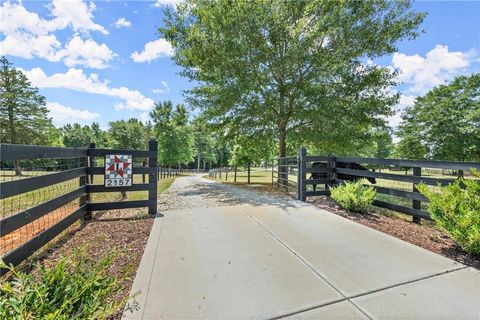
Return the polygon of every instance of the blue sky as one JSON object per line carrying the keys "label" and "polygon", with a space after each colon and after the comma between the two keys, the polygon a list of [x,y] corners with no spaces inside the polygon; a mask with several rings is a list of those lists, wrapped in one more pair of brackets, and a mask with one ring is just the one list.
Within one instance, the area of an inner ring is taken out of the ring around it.
{"label": "blue sky", "polygon": [[[109,121],[133,117],[144,120],[156,101],[171,100],[175,103],[182,103],[182,90],[188,89],[191,85],[188,80],[179,76],[180,68],[176,66],[170,58],[172,50],[168,42],[158,37],[156,30],[162,23],[162,8],[179,0],[135,1],[109,1],[93,2],[52,0],[44,1],[2,2],[0,9],[0,55],[4,55],[27,75],[31,81],[47,99],[51,117],[57,126],[75,122],[86,124],[96,121],[106,128]],[[480,1],[461,2],[429,1],[414,3],[414,9],[429,13],[421,27],[425,32],[418,39],[399,43],[399,53],[377,59],[371,62],[399,69],[402,73],[399,78],[403,84],[394,89],[403,93],[398,111],[413,103],[413,99],[439,84],[450,80],[456,75],[480,72]],[[398,114],[389,120],[394,127],[399,122]]]}

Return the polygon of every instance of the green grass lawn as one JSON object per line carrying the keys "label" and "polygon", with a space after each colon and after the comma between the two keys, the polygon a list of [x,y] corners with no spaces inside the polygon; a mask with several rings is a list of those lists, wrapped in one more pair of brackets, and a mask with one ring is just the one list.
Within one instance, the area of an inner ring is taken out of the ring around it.
{"label": "green grass lawn", "polygon": [[[221,173],[221,178],[218,172],[215,180],[232,183],[243,184],[248,184],[248,174],[247,169],[243,168],[237,169],[237,173],[236,182],[234,178],[235,176],[233,169],[228,172],[228,175],[224,172]],[[250,184],[257,184],[272,185],[272,171],[268,170],[265,170],[265,168],[252,168],[250,175]],[[289,174],[288,177],[289,181],[296,183],[297,179],[296,174]],[[277,175],[275,172],[275,176]]]}

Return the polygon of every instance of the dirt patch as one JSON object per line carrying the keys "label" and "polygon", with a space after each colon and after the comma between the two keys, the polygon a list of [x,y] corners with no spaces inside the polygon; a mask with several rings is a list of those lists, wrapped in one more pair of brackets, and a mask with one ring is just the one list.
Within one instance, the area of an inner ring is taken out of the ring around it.
{"label": "dirt patch", "polygon": [[[70,254],[75,250],[81,249],[86,251],[86,255],[94,259],[103,257],[111,253],[115,254],[115,258],[112,263],[108,271],[110,275],[116,276],[122,280],[121,289],[116,292],[112,292],[111,301],[119,301],[126,300],[129,294],[131,288],[149,236],[154,219],[144,214],[139,209],[130,209],[126,210],[113,210],[95,214],[92,220],[84,223],[71,231],[42,254],[38,259],[42,265],[52,265],[57,260],[66,255]],[[111,319],[121,319],[123,307]]]}
{"label": "dirt patch", "polygon": [[53,211],[14,231],[0,237],[0,256],[16,248],[22,244],[28,241],[43,231],[49,228],[72,213],[78,208],[78,204],[74,203],[70,203]]}
{"label": "dirt patch", "polygon": [[422,224],[417,224],[395,217],[381,214],[371,213],[367,213],[361,214],[348,212],[340,207],[331,199],[327,197],[317,197],[313,198],[309,198],[308,202],[328,211],[390,235],[423,248],[480,270],[480,255],[467,254],[455,243],[447,233],[435,227],[434,223],[422,220]]}

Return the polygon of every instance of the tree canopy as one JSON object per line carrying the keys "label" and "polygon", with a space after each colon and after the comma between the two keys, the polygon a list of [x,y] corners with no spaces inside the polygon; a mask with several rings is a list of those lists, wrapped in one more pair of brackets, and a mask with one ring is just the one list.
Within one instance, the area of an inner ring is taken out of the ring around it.
{"label": "tree canopy", "polygon": [[193,134],[189,125],[188,118],[188,113],[184,105],[176,105],[174,110],[172,101],[166,101],[162,103],[156,103],[154,109],[150,114],[153,124],[154,133],[158,140],[159,150],[159,162],[164,165],[170,165],[187,164],[193,160],[194,154],[194,145]]}
{"label": "tree canopy", "polygon": [[48,110],[45,106],[46,104],[45,97],[39,94],[37,88],[33,87],[24,74],[18,70],[3,56],[0,60],[0,139],[2,143],[40,145],[54,145],[59,143],[59,134],[57,129],[53,126],[51,118],[48,115]]}
{"label": "tree canopy", "polygon": [[109,123],[109,128],[108,132],[112,138],[112,147],[120,149],[129,149],[144,150],[149,149],[145,139],[146,133],[145,127],[143,123],[137,119],[132,118],[126,121],[122,120],[115,121]]}
{"label": "tree canopy", "polygon": [[423,154],[435,159],[466,161],[480,161],[480,74],[476,73],[469,76],[459,76],[450,83],[437,86],[423,96],[417,98],[413,106],[406,109],[402,117],[402,122],[399,129],[398,135],[401,139],[398,149],[403,150],[402,155],[408,156],[415,151],[414,158],[418,158]]}
{"label": "tree canopy", "polygon": [[364,63],[366,59],[396,52],[396,41],[414,38],[418,35],[417,28],[423,19],[423,14],[413,12],[409,1],[260,1],[197,1],[191,0],[178,5],[175,11],[166,11],[165,27],[159,29],[160,34],[173,44],[175,61],[184,68],[182,74],[199,84],[187,93],[188,101],[194,106],[201,108],[212,122],[229,129],[230,134],[268,136],[278,141],[278,154],[285,157],[288,142],[297,150],[296,142],[309,142],[325,152],[343,151],[349,149],[370,137],[371,129],[384,124],[384,117],[391,113],[391,107],[399,97],[388,93],[387,88],[394,84],[395,73],[388,69]]}

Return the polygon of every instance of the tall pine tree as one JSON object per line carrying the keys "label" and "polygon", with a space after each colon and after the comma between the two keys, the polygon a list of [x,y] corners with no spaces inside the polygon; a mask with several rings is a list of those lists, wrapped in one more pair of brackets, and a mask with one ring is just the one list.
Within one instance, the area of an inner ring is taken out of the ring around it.
{"label": "tall pine tree", "polygon": [[[48,110],[46,107],[45,97],[39,94],[37,88],[33,87],[24,74],[20,71],[14,68],[12,64],[4,56],[0,60],[0,138],[1,143],[20,144],[49,145],[52,144],[54,138],[58,138],[57,129],[53,126],[51,118],[48,117]],[[16,161],[15,168],[16,175],[21,175],[20,163]]]}

